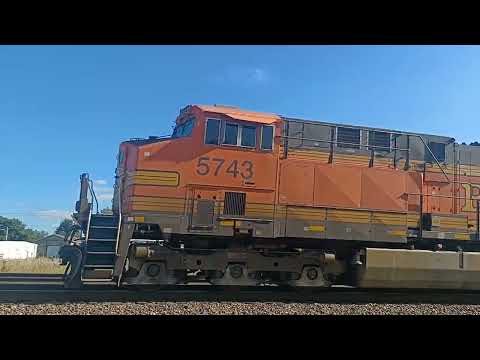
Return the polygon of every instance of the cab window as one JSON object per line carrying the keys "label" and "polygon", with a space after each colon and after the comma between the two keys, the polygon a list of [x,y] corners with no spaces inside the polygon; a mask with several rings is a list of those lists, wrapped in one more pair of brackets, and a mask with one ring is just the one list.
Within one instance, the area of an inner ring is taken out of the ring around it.
{"label": "cab window", "polygon": [[220,126],[220,120],[212,119],[208,119],[207,122],[205,138],[205,144],[212,144],[217,145],[219,144]]}
{"label": "cab window", "polygon": [[248,147],[255,147],[256,145],[256,127],[252,126],[242,126],[241,131],[241,146]]}
{"label": "cab window", "polygon": [[256,126],[248,125],[242,125],[216,119],[207,119],[205,135],[205,144],[239,146],[243,147],[256,148]]}
{"label": "cab window", "polygon": [[238,139],[238,130],[239,126],[235,124],[226,123],[225,126],[224,137],[223,144],[232,145],[237,145]]}
{"label": "cab window", "polygon": [[174,130],[172,136],[172,138],[178,138],[191,136],[195,121],[195,118],[191,118],[182,124],[177,125]]}
{"label": "cab window", "polygon": [[273,141],[274,127],[272,126],[264,126],[266,125],[262,126],[261,143],[261,150],[272,150],[273,148]]}

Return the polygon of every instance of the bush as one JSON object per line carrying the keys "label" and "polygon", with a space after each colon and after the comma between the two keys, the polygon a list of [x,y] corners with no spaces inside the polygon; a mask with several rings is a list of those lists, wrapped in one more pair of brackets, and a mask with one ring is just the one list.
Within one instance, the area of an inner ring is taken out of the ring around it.
{"label": "bush", "polygon": [[55,260],[50,258],[44,257],[40,257],[38,258],[34,258],[18,260],[0,260],[0,273],[31,273],[54,274],[64,274],[65,266],[59,264],[59,260]]}

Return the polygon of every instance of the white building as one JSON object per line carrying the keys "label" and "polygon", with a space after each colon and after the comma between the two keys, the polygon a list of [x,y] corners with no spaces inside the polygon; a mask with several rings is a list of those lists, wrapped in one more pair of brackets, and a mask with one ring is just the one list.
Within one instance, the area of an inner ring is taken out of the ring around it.
{"label": "white building", "polygon": [[23,259],[32,258],[36,257],[37,248],[37,244],[32,243],[24,241],[0,241],[0,260],[11,259]]}

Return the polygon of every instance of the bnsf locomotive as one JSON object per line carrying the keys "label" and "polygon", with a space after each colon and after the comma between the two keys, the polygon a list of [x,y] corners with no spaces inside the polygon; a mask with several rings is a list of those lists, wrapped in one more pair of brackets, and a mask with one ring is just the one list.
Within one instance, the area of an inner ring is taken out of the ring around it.
{"label": "bnsf locomotive", "polygon": [[65,276],[65,286],[73,288],[92,281],[114,281],[119,285],[163,285],[205,281],[217,285],[257,285],[266,283],[297,287],[327,287],[338,284],[363,287],[430,288],[480,289],[479,199],[480,195],[480,147],[456,144],[454,138],[296,119],[224,106],[191,105],[180,111],[172,136],[167,138],[132,139],[121,143],[118,156],[112,214],[100,214],[91,182],[86,173],[81,176],[81,189],[74,216],[77,222],[61,250],[61,258],[68,264]]}

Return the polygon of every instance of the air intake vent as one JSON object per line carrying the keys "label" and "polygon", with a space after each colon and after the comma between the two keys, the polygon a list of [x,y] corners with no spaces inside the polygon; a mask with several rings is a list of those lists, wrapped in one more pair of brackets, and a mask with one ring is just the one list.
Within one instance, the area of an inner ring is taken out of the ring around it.
{"label": "air intake vent", "polygon": [[225,192],[224,209],[224,215],[235,215],[240,216],[245,215],[245,211],[246,195],[245,193],[229,192]]}
{"label": "air intake vent", "polygon": [[360,141],[360,129],[351,128],[337,127],[337,146],[343,148],[348,148],[359,149]]}

